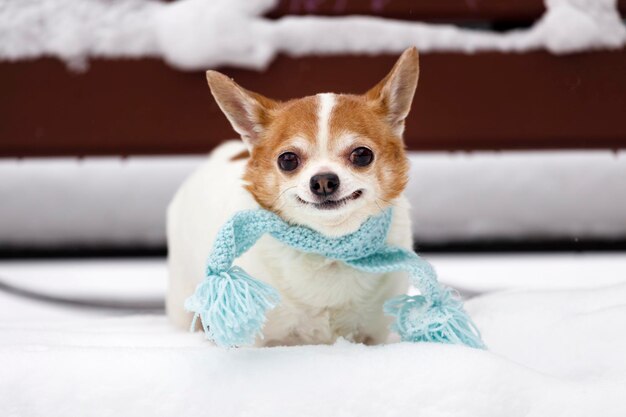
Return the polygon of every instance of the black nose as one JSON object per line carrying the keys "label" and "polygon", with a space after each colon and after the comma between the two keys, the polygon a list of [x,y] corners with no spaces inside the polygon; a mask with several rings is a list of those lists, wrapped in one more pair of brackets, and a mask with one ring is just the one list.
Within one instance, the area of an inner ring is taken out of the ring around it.
{"label": "black nose", "polygon": [[336,174],[332,173],[324,173],[315,175],[310,179],[310,188],[312,192],[316,195],[321,196],[327,196],[333,194],[339,187],[340,183],[339,178]]}

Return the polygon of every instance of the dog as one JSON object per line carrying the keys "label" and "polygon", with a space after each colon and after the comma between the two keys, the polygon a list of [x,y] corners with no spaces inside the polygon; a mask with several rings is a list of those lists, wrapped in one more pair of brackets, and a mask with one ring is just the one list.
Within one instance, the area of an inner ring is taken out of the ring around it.
{"label": "dog", "polygon": [[[219,72],[209,70],[206,75],[211,92],[220,108],[242,140],[226,142],[214,150],[206,162],[182,184],[168,207],[167,226],[169,282],[166,303],[168,318],[178,326],[189,328],[193,316],[184,310],[184,303],[204,277],[206,261],[219,228],[237,211],[262,207],[277,214],[290,223],[305,226],[331,237],[341,236],[355,231],[371,216],[393,206],[393,218],[387,239],[388,243],[409,249],[413,247],[408,203],[403,194],[407,183],[408,162],[403,141],[404,122],[409,113],[419,76],[418,50],[410,48],[403,53],[385,78],[363,95],[326,93],[280,102],[247,90]],[[235,262],[251,275],[271,285],[280,293],[281,303],[270,311],[256,346],[332,344],[339,338],[370,345],[385,343],[391,319],[383,314],[383,303],[394,296],[406,293],[409,282],[405,273],[368,274],[354,270],[341,262],[313,254],[302,253],[267,235]]]}

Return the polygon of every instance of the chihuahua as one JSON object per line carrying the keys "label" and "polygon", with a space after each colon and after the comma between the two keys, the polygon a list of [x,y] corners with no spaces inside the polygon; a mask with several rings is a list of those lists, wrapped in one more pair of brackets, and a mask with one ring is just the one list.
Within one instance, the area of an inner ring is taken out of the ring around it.
{"label": "chihuahua", "polygon": [[[168,317],[178,326],[189,327],[192,317],[184,309],[184,303],[204,277],[205,264],[218,230],[236,211],[260,207],[278,214],[287,222],[308,227],[330,237],[353,233],[371,216],[393,206],[393,218],[387,239],[389,244],[411,249],[413,245],[408,203],[403,194],[407,183],[408,163],[402,136],[418,81],[419,63],[417,49],[411,48],[403,53],[387,76],[363,95],[325,93],[284,102],[276,101],[245,89],[215,70],[206,73],[210,89],[218,105],[242,140],[226,142],[214,150],[206,162],[183,183],[168,208],[167,221],[169,284],[166,302]],[[235,262],[253,276],[268,283],[280,293],[281,303],[269,312],[257,346],[313,344],[332,344],[339,338],[366,344],[380,344],[387,340],[391,319],[383,314],[383,303],[394,296],[406,293],[408,286],[406,273],[369,274],[357,271],[339,261],[297,251],[267,235]]]}

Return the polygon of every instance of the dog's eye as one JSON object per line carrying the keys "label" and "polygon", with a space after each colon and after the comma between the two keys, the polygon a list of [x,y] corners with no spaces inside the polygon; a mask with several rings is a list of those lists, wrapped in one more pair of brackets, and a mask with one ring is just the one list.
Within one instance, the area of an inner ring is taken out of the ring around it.
{"label": "dog's eye", "polygon": [[293,171],[298,167],[299,163],[299,158],[295,153],[291,152],[285,152],[278,157],[278,164],[281,170],[286,171]]}
{"label": "dog's eye", "polygon": [[373,151],[365,147],[358,147],[352,151],[350,156],[350,160],[354,165],[362,167],[369,165],[373,161],[374,157]]}

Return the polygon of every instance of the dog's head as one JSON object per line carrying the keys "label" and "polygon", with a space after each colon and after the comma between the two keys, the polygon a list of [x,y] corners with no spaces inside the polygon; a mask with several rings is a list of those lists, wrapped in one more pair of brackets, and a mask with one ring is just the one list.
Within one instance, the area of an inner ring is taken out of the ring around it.
{"label": "dog's head", "polygon": [[341,235],[354,231],[370,216],[390,206],[406,187],[408,166],[402,138],[405,119],[409,113],[419,74],[418,53],[414,47],[404,52],[388,75],[379,83],[363,95],[354,95],[326,93],[283,102],[278,102],[246,90],[221,73],[208,70],[207,77],[212,93],[221,109],[248,147],[250,154],[244,176],[247,188],[261,206],[278,214],[289,222],[308,226],[327,235]]}

